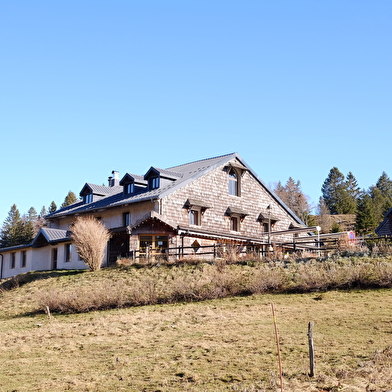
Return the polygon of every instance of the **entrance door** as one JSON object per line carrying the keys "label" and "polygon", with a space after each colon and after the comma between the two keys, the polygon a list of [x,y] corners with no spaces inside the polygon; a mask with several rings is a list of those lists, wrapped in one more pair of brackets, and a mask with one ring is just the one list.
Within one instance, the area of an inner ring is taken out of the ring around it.
{"label": "entrance door", "polygon": [[57,248],[53,248],[55,249],[52,249],[52,269],[57,269],[57,257],[58,251],[57,253]]}
{"label": "entrance door", "polygon": [[118,233],[119,234],[114,234],[111,238],[109,242],[109,254],[108,265],[114,265],[116,262],[118,257],[129,257],[129,236],[128,234]]}

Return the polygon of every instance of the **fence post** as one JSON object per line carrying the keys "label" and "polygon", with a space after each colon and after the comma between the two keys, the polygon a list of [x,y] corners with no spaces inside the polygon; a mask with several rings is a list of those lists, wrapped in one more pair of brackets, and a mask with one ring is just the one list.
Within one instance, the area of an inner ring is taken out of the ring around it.
{"label": "fence post", "polygon": [[312,320],[308,325],[308,337],[309,349],[310,369],[309,375],[310,377],[314,377],[314,355],[313,336],[313,327],[314,323]]}

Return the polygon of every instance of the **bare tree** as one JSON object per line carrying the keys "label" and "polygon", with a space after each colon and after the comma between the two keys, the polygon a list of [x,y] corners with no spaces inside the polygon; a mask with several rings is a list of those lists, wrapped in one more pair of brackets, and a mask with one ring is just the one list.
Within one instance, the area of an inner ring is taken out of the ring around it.
{"label": "bare tree", "polygon": [[78,253],[89,269],[95,271],[100,269],[104,255],[107,243],[110,238],[110,234],[107,228],[99,221],[92,217],[82,218],[84,217],[77,217],[71,229],[72,231],[72,238],[77,248]]}

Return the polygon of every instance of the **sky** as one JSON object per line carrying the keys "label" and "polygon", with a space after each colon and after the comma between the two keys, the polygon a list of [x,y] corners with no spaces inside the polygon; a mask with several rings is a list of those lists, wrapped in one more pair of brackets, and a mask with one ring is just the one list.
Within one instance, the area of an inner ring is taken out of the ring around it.
{"label": "sky", "polygon": [[361,188],[367,189],[377,182],[383,171],[392,176],[390,153],[392,142],[392,1],[380,0],[295,0],[236,0],[69,0],[60,2],[37,0],[0,0],[0,171],[1,175],[0,226],[14,203],[23,215],[32,206],[39,212],[53,201],[60,206],[69,190],[78,195],[85,183],[106,184],[112,170],[142,175],[152,166],[166,168],[202,159],[237,152],[266,184],[285,183],[289,177],[299,181],[311,204],[317,205],[323,183],[332,167],[336,167],[345,175],[352,171]]}

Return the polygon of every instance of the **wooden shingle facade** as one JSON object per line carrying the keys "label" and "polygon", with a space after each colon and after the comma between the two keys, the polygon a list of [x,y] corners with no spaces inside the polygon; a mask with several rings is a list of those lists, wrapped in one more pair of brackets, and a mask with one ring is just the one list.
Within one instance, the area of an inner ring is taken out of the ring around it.
{"label": "wooden shingle facade", "polygon": [[[93,216],[101,221],[110,231],[112,236],[108,244],[104,265],[114,264],[119,257],[141,257],[152,253],[180,257],[184,257],[184,248],[192,248],[194,255],[205,246],[232,244],[262,250],[271,244],[289,242],[299,235],[308,235],[305,225],[264,183],[237,153],[233,153],[165,169],[151,167],[143,176],[127,173],[120,179],[119,173],[113,171],[107,186],[86,183],[80,192],[81,200],[46,216],[47,227],[43,228],[31,244],[27,245],[23,250],[29,253],[28,262],[23,268],[12,268],[12,254],[19,251],[15,249],[3,249],[3,277],[35,269],[72,268],[85,268],[70,240],[69,229],[76,216]],[[38,254],[41,259],[37,261]]]}

